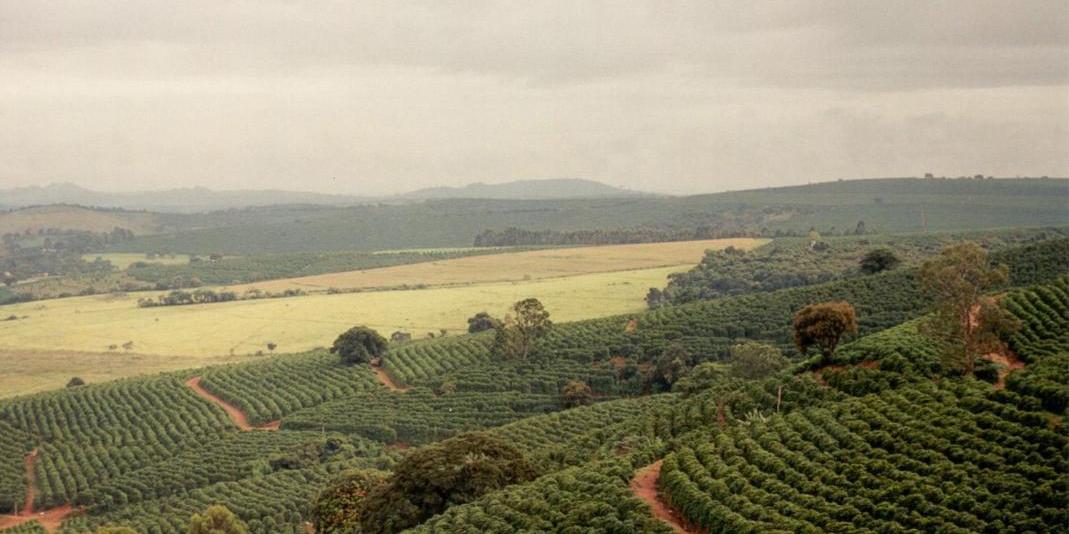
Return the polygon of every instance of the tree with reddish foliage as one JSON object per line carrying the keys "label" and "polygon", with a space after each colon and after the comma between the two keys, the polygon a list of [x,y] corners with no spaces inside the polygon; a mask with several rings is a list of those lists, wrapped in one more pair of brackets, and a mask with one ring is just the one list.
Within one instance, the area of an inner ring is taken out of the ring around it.
{"label": "tree with reddish foliage", "polygon": [[807,354],[809,349],[815,347],[819,349],[823,357],[827,359],[831,357],[843,336],[847,333],[856,333],[858,329],[855,310],[852,305],[844,301],[836,301],[813,304],[805,307],[796,314],[793,322],[795,343],[798,349],[803,355]]}

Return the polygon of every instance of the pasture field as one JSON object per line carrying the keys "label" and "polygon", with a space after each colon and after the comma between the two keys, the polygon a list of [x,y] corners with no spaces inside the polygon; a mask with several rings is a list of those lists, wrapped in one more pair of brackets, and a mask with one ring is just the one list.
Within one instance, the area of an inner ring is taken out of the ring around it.
{"label": "pasture field", "polygon": [[189,256],[184,254],[177,254],[172,257],[157,257],[149,260],[144,253],[99,253],[97,254],[84,254],[82,257],[84,261],[91,262],[98,258],[109,261],[118,271],[125,271],[132,263],[143,262],[149,264],[172,265],[180,265],[189,263]]}
{"label": "pasture field", "polygon": [[233,354],[254,354],[270,342],[278,343],[278,351],[293,352],[329,345],[340,332],[353,325],[365,324],[387,335],[396,330],[408,331],[415,337],[445,329],[454,333],[466,331],[466,319],[483,309],[499,316],[517,299],[539,297],[557,321],[572,321],[644,310],[643,297],[649,288],[665,284],[668,274],[679,271],[678,267],[661,268],[583,275],[525,282],[507,282],[439,288],[334,294],[316,294],[291,298],[248,300],[223,303],[145,308],[137,307],[138,294],[93,296],[17,304],[0,308],[0,315],[14,315],[26,318],[0,322],[0,350],[60,350],[94,352],[122,351],[122,344],[133,342],[130,352],[159,355],[208,357]]}
{"label": "pasture field", "polygon": [[360,289],[425,286],[430,287],[477,283],[523,281],[590,274],[686,265],[692,266],[701,260],[706,250],[718,250],[732,246],[739,249],[750,250],[768,242],[767,239],[736,238],[726,239],[532,250],[519,252],[476,256],[374,269],[343,272],[276,280],[233,286],[228,289],[240,292],[253,288],[274,292],[290,289],[302,289],[306,291],[323,291],[331,288],[344,289]]}

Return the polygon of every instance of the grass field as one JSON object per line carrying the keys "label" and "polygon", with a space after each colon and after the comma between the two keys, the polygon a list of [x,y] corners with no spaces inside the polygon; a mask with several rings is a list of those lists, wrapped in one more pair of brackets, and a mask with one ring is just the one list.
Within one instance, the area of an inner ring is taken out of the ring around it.
{"label": "grass field", "polygon": [[295,288],[313,291],[332,288],[345,289],[396,287],[403,285],[431,287],[493,282],[522,281],[629,270],[698,264],[707,249],[721,249],[730,246],[749,250],[768,241],[763,239],[739,238],[712,240],[552,249],[485,255],[383,268],[318,275],[261,282],[231,287],[239,292],[252,288],[275,292]]}
{"label": "grass field", "polygon": [[153,259],[148,259],[144,253],[101,253],[99,254],[86,254],[82,256],[83,260],[91,262],[98,258],[109,261],[116,269],[121,271],[126,270],[132,263],[141,262],[152,264],[174,265],[181,264],[185,264],[189,262],[189,255],[177,254],[172,257],[157,257]]}
{"label": "grass field", "polygon": [[277,343],[276,352],[295,352],[329,344],[348,327],[363,323],[387,335],[401,329],[418,338],[443,329],[455,334],[466,331],[466,318],[483,310],[502,316],[511,303],[530,296],[541,299],[556,321],[570,321],[644,310],[644,296],[650,287],[664,287],[669,274],[690,269],[711,247],[751,247],[762,243],[758,240],[722,240],[697,242],[577,248],[510,253],[256,284],[262,288],[302,287],[313,290],[328,287],[367,287],[427,284],[430,288],[333,294],[317,293],[299,297],[171,307],[138,308],[137,299],[151,293],[99,295],[0,306],[0,317],[16,316],[20,319],[0,323],[0,397],[62,387],[72,375],[96,381],[257,357],[257,352],[269,353],[266,343]]}

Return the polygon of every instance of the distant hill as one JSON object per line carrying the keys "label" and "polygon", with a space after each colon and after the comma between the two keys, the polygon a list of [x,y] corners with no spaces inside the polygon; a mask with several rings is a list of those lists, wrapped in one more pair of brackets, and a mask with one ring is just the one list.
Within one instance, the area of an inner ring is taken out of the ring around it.
{"label": "distant hill", "polygon": [[404,199],[443,199],[454,198],[477,199],[554,199],[577,198],[597,198],[639,196],[648,196],[648,194],[624,189],[585,179],[547,179],[543,180],[520,180],[497,184],[474,183],[461,187],[437,187],[418,190],[397,196]]}
{"label": "distant hill", "polygon": [[54,204],[73,204],[89,206],[172,212],[194,212],[247,207],[290,204],[351,205],[369,201],[365,198],[352,196],[275,190],[240,190],[218,191],[200,187],[153,191],[125,192],[104,192],[91,190],[69,183],[0,190],[0,204],[7,207],[18,207]]}
{"label": "distant hill", "polygon": [[[275,206],[192,215],[167,215],[166,221],[181,230],[163,235],[143,236],[114,246],[116,252],[165,251],[180,253],[224,252],[233,255],[338,250],[371,250],[471,246],[477,236],[488,230],[503,232],[513,228],[530,231],[569,232],[581,231],[596,237],[611,230],[629,230],[641,241],[643,233],[663,232],[693,238],[740,235],[774,236],[786,233],[805,235],[811,227],[828,236],[855,232],[861,221],[866,232],[882,234],[1069,225],[1069,179],[928,180],[922,179],[887,179],[833,182],[803,186],[681,197],[646,196],[569,199],[443,199],[342,207],[320,206]],[[593,243],[579,234],[571,242],[565,234],[565,243]]]}
{"label": "distant hill", "polygon": [[401,203],[435,199],[461,198],[480,199],[535,199],[602,198],[636,196],[641,194],[588,180],[570,179],[524,180],[498,184],[472,184],[462,187],[444,187],[424,189],[400,195],[380,197],[341,195],[277,190],[214,190],[202,187],[184,188],[156,191],[120,192],[101,192],[66,183],[0,190],[0,207],[11,208],[57,204],[64,204],[177,213],[189,213],[238,208],[287,205],[348,206],[380,202]]}
{"label": "distant hill", "polygon": [[130,230],[139,235],[150,234],[162,231],[157,215],[149,212],[134,212],[130,211],[93,209],[79,206],[58,204],[17,209],[0,213],[0,234],[34,232],[41,230],[55,229],[64,230],[76,230],[98,232],[109,232],[117,227]]}

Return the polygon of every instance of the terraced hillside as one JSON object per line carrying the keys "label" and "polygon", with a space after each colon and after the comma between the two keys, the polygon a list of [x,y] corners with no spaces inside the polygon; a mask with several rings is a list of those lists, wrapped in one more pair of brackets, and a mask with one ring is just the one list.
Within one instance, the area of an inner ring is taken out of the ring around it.
{"label": "terraced hillside", "polygon": [[[1029,363],[1009,375],[1004,389],[923,366],[933,349],[907,320],[923,314],[925,299],[913,290],[908,271],[776,292],[697,303],[608,320],[558,324],[530,362],[502,362],[489,356],[486,333],[392,345],[383,363],[388,370],[407,369],[408,392],[388,390],[367,366],[346,366],[324,351],[81,387],[0,401],[0,504],[13,512],[33,489],[32,509],[63,521],[62,533],[88,533],[105,524],[127,524],[140,532],[182,533],[191,515],[216,502],[228,506],[256,533],[303,532],[316,494],[334,477],[347,469],[390,469],[410,447],[468,431],[486,431],[515,445],[538,469],[539,477],[452,507],[415,529],[419,532],[670,532],[630,488],[635,473],[660,461],[660,502],[690,522],[711,529],[896,531],[911,529],[1060,531],[1065,523],[1056,504],[1066,500],[1064,413],[1055,411],[1068,397],[1061,338],[1069,307],[1060,242],[1028,248],[1029,267],[1000,302],[1024,324],[1011,344]],[[863,324],[864,336],[842,348],[843,378],[820,380],[804,365],[757,381],[715,372],[684,392],[610,400],[644,390],[619,362],[645,363],[665,342],[680,341],[709,361],[720,358],[716,348],[752,336],[777,342],[776,312],[812,300],[844,295],[857,300],[859,310],[874,309],[894,293],[906,295],[900,308]],[[592,405],[561,411],[559,385],[573,378],[589,381],[595,391]],[[279,430],[241,430],[218,402],[230,403],[256,425],[279,421]],[[26,515],[0,518],[23,532],[37,529]],[[203,398],[187,384],[194,376],[217,400]],[[855,373],[844,368],[864,361],[879,361],[875,368]],[[745,327],[766,313],[768,330]],[[26,455],[34,450],[31,478],[24,471]],[[716,328],[738,328],[731,336],[716,336]]]}

